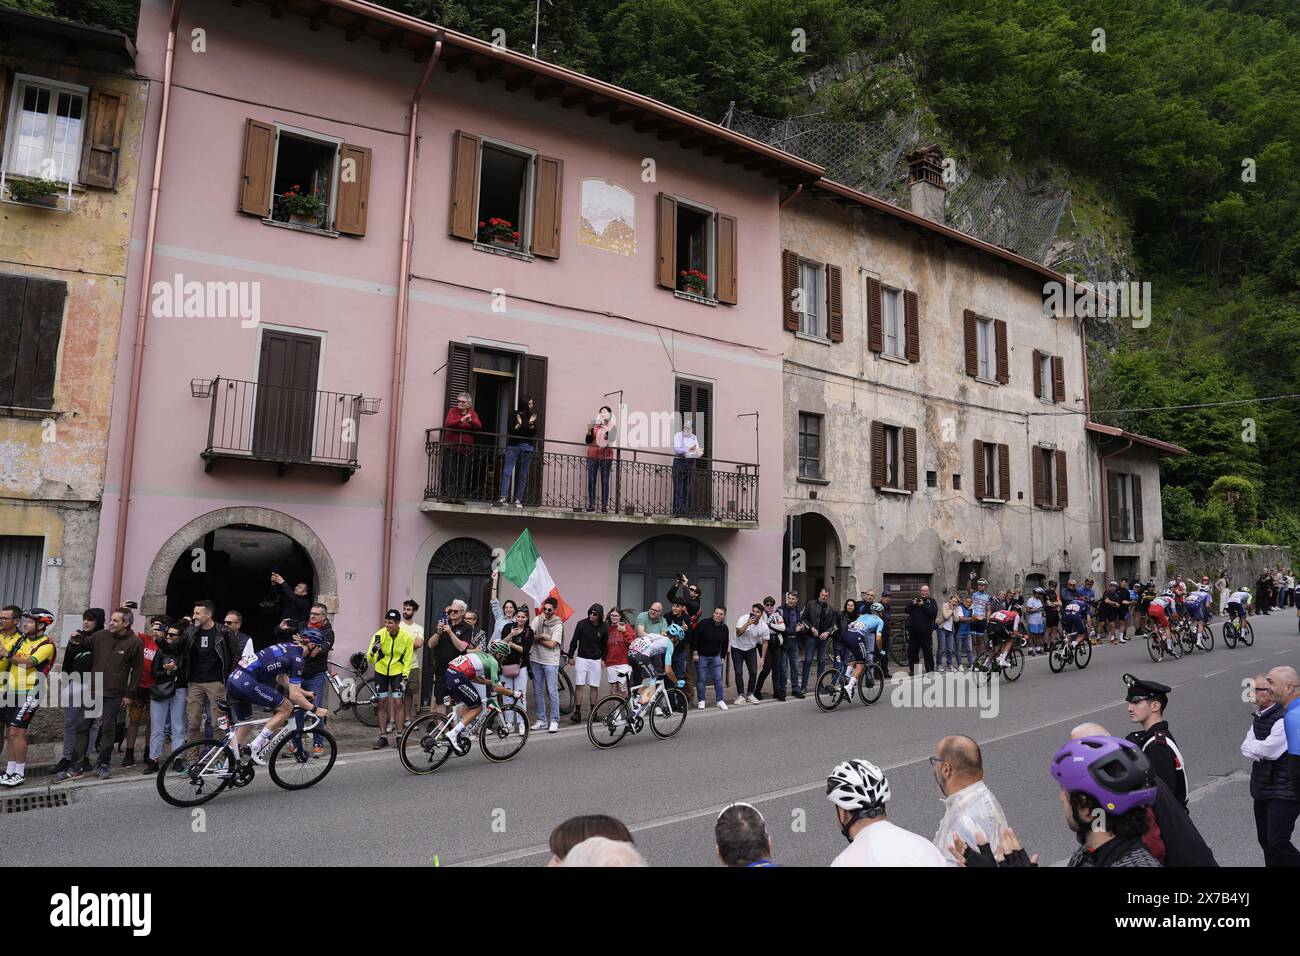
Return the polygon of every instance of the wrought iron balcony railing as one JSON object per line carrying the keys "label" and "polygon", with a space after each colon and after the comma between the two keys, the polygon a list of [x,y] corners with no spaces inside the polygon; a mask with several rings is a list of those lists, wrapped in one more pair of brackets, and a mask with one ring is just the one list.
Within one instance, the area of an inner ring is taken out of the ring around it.
{"label": "wrought iron balcony railing", "polygon": [[220,378],[192,380],[192,396],[211,399],[207,446],[202,453],[208,472],[218,458],[261,461],[276,463],[282,476],[292,464],[339,468],[345,482],[357,468],[360,416],[377,413],[380,401],[357,395]]}
{"label": "wrought iron balcony railing", "polygon": [[[664,452],[621,448],[595,449],[609,457],[590,457],[590,446],[577,442],[535,439],[529,448],[513,447],[506,435],[438,428],[426,430],[428,472],[425,499],[451,504],[469,503],[494,504],[504,497],[508,506],[520,500],[524,508],[553,510],[558,513],[591,512],[632,517],[666,517],[698,521],[756,522],[758,518],[758,465],[705,458],[686,460]],[[520,473],[527,473],[520,489]]]}

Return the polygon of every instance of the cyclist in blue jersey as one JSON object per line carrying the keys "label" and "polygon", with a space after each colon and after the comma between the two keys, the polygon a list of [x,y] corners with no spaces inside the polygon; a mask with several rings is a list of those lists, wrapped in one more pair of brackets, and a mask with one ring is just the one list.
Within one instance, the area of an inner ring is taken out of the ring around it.
{"label": "cyclist in blue jersey", "polygon": [[859,602],[856,607],[858,616],[835,638],[840,647],[841,660],[850,664],[850,676],[844,692],[851,698],[855,692],[857,681],[865,675],[866,686],[872,687],[874,683],[874,671],[871,666],[876,648],[883,642],[884,624],[884,605]]}
{"label": "cyclist in blue jersey", "polygon": [[[252,660],[233,669],[227,681],[227,698],[230,703],[231,715],[236,722],[250,720],[253,703],[275,710],[274,714],[251,744],[250,752],[253,762],[262,766],[266,762],[264,751],[268,743],[290,716],[295,706],[322,718],[330,716],[328,709],[314,706],[314,694],[302,690],[302,671],[305,660],[326,652],[326,635],[317,628],[304,628],[292,641],[273,645],[257,653]],[[236,741],[241,750],[252,727],[239,727],[236,733]]]}
{"label": "cyclist in blue jersey", "polygon": [[666,634],[650,634],[634,639],[629,646],[629,662],[633,669],[632,681],[640,684],[639,701],[642,706],[647,705],[654,694],[654,682],[658,679],[661,667],[666,680],[677,683],[678,679],[672,667],[672,658],[674,646],[673,639]]}
{"label": "cyclist in blue jersey", "polygon": [[1087,640],[1088,624],[1091,613],[1091,609],[1087,602],[1077,597],[1066,600],[1062,610],[1062,632],[1070,642],[1072,648],[1077,648],[1080,642]]}
{"label": "cyclist in blue jersey", "polygon": [[1210,615],[1209,606],[1211,596],[1208,584],[1202,584],[1185,598],[1184,605],[1190,619],[1195,622],[1198,648],[1205,649],[1204,638],[1204,632]]}

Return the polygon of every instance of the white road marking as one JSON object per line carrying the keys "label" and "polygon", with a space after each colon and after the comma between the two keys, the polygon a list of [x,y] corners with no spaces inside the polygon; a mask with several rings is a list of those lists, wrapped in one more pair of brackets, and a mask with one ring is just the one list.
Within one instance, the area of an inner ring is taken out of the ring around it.
{"label": "white road marking", "polygon": [[1209,674],[1203,675],[1202,679],[1206,679],[1226,673],[1227,669],[1226,668],[1211,673]]}

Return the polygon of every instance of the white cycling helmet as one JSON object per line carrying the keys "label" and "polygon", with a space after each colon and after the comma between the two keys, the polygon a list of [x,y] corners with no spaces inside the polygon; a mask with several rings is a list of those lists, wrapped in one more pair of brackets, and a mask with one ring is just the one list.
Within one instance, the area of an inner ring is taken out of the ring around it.
{"label": "white cycling helmet", "polygon": [[1162,591],[1160,596],[1170,598],[1174,597],[1174,593],[1171,589],[1166,589]]}
{"label": "white cycling helmet", "polygon": [[1211,590],[1209,584],[1200,584],[1197,588],[1198,592],[1208,592]]}
{"label": "white cycling helmet", "polygon": [[851,813],[881,808],[890,798],[889,783],[883,772],[872,763],[858,759],[852,759],[836,765],[827,779],[827,797],[833,804]]}

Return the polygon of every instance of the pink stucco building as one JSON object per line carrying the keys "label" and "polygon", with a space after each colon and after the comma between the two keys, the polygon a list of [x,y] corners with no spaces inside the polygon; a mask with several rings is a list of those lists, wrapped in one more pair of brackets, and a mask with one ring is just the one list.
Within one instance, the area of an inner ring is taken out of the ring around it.
{"label": "pink stucco building", "polygon": [[[138,597],[145,612],[185,613],[203,595],[254,617],[271,569],[308,581],[334,612],[341,647],[354,650],[375,630],[384,609],[412,596],[428,611],[456,595],[483,606],[491,554],[528,528],[569,604],[645,608],[681,570],[702,582],[705,601],[744,606],[781,587],[782,332],[779,326],[779,198],[820,175],[817,167],[625,90],[362,3],[338,0],[269,4],[184,0],[168,76],[169,3],[143,0],[137,69],[152,81],[115,391],[93,604]],[[536,399],[540,420],[522,507],[498,504],[510,412],[523,393]],[[612,453],[609,509],[589,511],[587,425],[602,404],[614,408],[625,444]],[[674,500],[672,441],[674,414],[694,419],[704,457],[675,466],[692,484]],[[460,391],[470,392],[482,425],[471,446],[447,440],[443,421]],[[160,128],[166,129],[155,217],[148,215]],[[124,469],[130,463],[130,509],[123,521]],[[414,146],[411,150],[412,99],[420,85]],[[140,276],[150,273],[142,323]]]}

